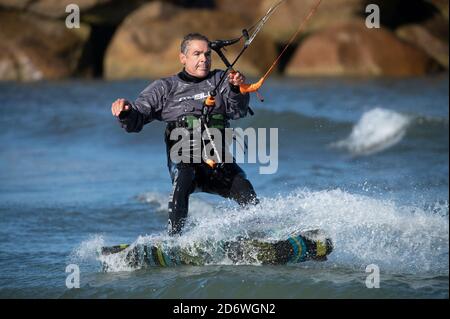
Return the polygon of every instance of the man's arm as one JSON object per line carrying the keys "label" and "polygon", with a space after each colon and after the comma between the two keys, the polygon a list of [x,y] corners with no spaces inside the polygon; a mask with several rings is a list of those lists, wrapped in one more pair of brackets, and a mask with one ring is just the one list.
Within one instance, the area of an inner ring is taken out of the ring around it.
{"label": "man's arm", "polygon": [[168,90],[167,84],[163,81],[159,80],[154,82],[141,92],[139,96],[134,103],[132,103],[124,99],[117,99],[112,105],[112,114],[117,117],[123,128],[128,132],[140,132],[145,125],[156,119],[160,120],[160,114],[164,105],[166,93]]}
{"label": "man's arm", "polygon": [[121,98],[116,100],[112,105],[112,114],[117,117],[123,128],[128,132],[139,132],[145,124],[146,121],[145,116],[132,107],[132,104],[127,100]]}
{"label": "man's arm", "polygon": [[224,90],[224,102],[226,107],[226,111],[228,118],[233,119],[237,119],[245,117],[247,115],[249,106],[250,96],[249,94],[241,94],[240,92],[239,85],[245,83],[245,76],[238,72],[233,72],[228,75],[229,83],[223,84],[229,87]]}

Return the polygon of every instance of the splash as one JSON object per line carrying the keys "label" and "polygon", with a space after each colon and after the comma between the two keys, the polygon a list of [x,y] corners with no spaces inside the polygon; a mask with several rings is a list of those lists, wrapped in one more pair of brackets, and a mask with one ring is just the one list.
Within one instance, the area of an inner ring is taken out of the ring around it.
{"label": "splash", "polygon": [[211,234],[217,241],[225,236],[235,236],[240,233],[257,234],[267,240],[278,240],[298,230],[322,229],[334,240],[335,250],[329,259],[337,265],[352,268],[360,268],[373,263],[378,264],[382,270],[402,273],[406,272],[415,273],[427,272],[448,273],[448,202],[445,209],[447,214],[442,213],[442,206],[438,215],[433,211],[411,206],[400,206],[391,201],[376,199],[366,196],[351,194],[338,189],[316,192],[299,190],[289,195],[263,199],[261,205],[248,210],[233,210],[218,212],[218,215],[210,216],[209,220],[204,218],[197,220],[198,224],[188,234],[194,240],[200,240],[204,234]]}
{"label": "splash", "polygon": [[364,113],[358,123],[354,126],[350,136],[331,145],[335,147],[347,150],[353,155],[358,156],[371,155],[385,150],[393,146],[402,140],[411,121],[409,117],[400,114],[390,110],[380,108],[376,108],[368,112]]}
{"label": "splash", "polygon": [[[155,211],[167,213],[167,209],[169,198],[169,196],[164,196],[157,192],[147,192],[137,196],[137,200],[144,203],[148,204],[153,207]],[[193,211],[210,211],[213,207],[212,205],[202,200],[195,197],[191,197],[189,202],[190,210]]]}
{"label": "splash", "polygon": [[98,252],[101,248],[101,247],[105,245],[105,242],[102,236],[98,235],[93,235],[88,239],[80,243],[71,253],[69,257],[69,260],[74,263],[79,263],[88,262],[92,260],[96,260]]}
{"label": "splash", "polygon": [[[448,275],[448,252],[449,248],[448,203],[439,204],[438,213],[435,206],[425,209],[419,207],[398,205],[394,202],[346,192],[339,189],[314,192],[300,189],[286,195],[282,195],[272,198],[262,198],[260,205],[246,209],[228,205],[217,206],[199,205],[192,209],[183,236],[174,238],[168,236],[165,231],[149,236],[139,237],[134,244],[154,244],[169,247],[190,247],[209,243],[211,255],[217,247],[216,243],[226,240],[233,240],[242,235],[267,241],[285,240],[292,233],[314,229],[321,229],[333,240],[335,248],[328,261],[320,266],[349,268],[359,271],[370,264],[377,264],[382,272],[397,274],[407,273]],[[101,261],[108,263],[108,271],[119,271],[130,270],[125,261],[125,254],[105,256]],[[230,264],[229,260],[214,260],[214,264]]]}

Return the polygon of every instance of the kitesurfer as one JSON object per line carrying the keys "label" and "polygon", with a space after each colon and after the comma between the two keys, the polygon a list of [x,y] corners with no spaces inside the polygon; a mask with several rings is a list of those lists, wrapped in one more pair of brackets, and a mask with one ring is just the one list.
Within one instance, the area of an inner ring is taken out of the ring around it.
{"label": "kitesurfer", "polygon": [[[196,191],[201,191],[232,199],[242,206],[258,204],[257,196],[253,187],[243,170],[233,161],[229,163],[222,162],[217,163],[202,157],[198,164],[188,160],[175,163],[171,155],[171,150],[177,141],[169,139],[173,129],[183,128],[189,131],[191,138],[197,123],[203,121],[201,130],[208,130],[208,127],[213,127],[222,131],[229,126],[229,120],[236,120],[246,116],[249,109],[249,94],[240,92],[239,86],[245,83],[245,76],[238,72],[229,72],[227,81],[219,82],[225,71],[219,70],[211,70],[211,49],[210,42],[206,36],[196,33],[192,33],[185,36],[181,44],[180,61],[184,69],[178,74],[152,82],[148,87],[143,90],[134,102],[121,98],[112,103],[112,114],[118,118],[123,128],[128,132],[140,132],[145,125],[155,120],[163,121],[167,123],[165,138],[167,152],[167,161],[173,187],[168,206],[169,212],[169,223],[168,230],[170,235],[180,234],[188,216],[189,196]],[[205,100],[210,94],[212,90],[216,91],[214,107],[210,108],[205,112]],[[204,140],[200,141],[191,140],[192,147],[204,148]],[[213,141],[223,145],[225,141]]]}

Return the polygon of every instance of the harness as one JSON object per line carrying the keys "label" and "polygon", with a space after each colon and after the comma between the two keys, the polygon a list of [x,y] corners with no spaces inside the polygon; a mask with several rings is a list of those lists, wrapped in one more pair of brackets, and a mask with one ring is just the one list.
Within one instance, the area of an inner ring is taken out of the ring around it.
{"label": "harness", "polygon": [[[167,126],[170,131],[176,128],[184,128],[190,130],[192,130],[200,124],[201,116],[189,115],[183,115],[177,121],[168,122]],[[228,121],[223,114],[213,114],[209,116],[209,121],[205,124],[210,128],[214,128],[222,130],[231,126]]]}
{"label": "harness", "polygon": [[[184,115],[180,117],[177,121],[168,122],[166,130],[166,141],[168,148],[171,147],[168,137],[175,128],[182,128],[188,130],[192,134],[194,130],[200,128],[201,138],[202,156],[203,160],[210,168],[215,169],[219,165],[223,165],[221,155],[217,150],[216,144],[212,138],[210,129],[214,128],[222,131],[230,126],[228,121],[223,114],[211,114],[206,116]],[[206,148],[206,144],[210,144],[216,157],[214,159],[209,155],[207,153]],[[169,156],[169,150],[168,151],[168,157]]]}

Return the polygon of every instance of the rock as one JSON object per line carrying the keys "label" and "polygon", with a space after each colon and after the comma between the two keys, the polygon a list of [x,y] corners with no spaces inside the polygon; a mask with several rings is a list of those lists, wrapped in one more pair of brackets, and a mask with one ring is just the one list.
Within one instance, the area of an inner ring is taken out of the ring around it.
{"label": "rock", "polygon": [[82,21],[90,24],[101,25],[113,26],[115,27],[121,23],[127,16],[138,8],[149,0],[138,0],[116,1],[112,0],[103,4],[94,6],[88,9],[82,10],[81,19]]}
{"label": "rock", "polygon": [[0,0],[0,6],[9,9],[20,10],[44,17],[59,19],[63,19],[69,14],[65,11],[68,4],[77,4],[80,10],[80,20],[84,22],[92,24],[115,25],[119,24],[127,15],[148,0],[129,0],[125,1],[109,0],[79,0],[75,1],[71,0],[22,0],[18,1],[10,0]]}
{"label": "rock", "polygon": [[[270,36],[278,43],[285,43],[297,30],[299,26],[304,20],[313,7],[317,2],[317,0],[286,0],[271,17],[265,28],[264,32]],[[342,0],[326,1],[321,2],[315,14],[305,25],[303,33],[305,34],[319,30],[325,27],[339,23],[346,22],[353,19],[361,14],[364,10],[363,1],[359,0]],[[260,11],[259,15],[263,16],[273,4],[274,0],[263,0],[260,6]]]}
{"label": "rock", "polygon": [[247,20],[248,20],[248,25],[244,27],[249,27],[261,18],[266,12],[262,13],[261,4],[262,6],[263,1],[259,0],[242,0],[238,1],[232,0],[215,0],[215,6],[218,11],[224,14],[230,14],[237,15]]}
{"label": "rock", "polygon": [[67,5],[74,3],[78,5],[81,12],[88,10],[96,6],[102,5],[109,2],[111,2],[114,0],[79,0],[75,1],[71,0],[22,0],[18,1],[10,0],[0,0],[0,6],[11,9],[18,9],[23,10],[43,16],[55,18],[65,17],[68,14],[65,11]]}
{"label": "rock", "polygon": [[1,43],[0,44],[0,80],[5,81],[15,81],[19,80],[19,75],[17,71],[16,62],[12,53],[9,48]]}
{"label": "rock", "polygon": [[443,17],[445,17],[448,22],[449,16],[449,1],[447,0],[426,0],[426,1],[431,3],[432,4],[439,10]]}
{"label": "rock", "polygon": [[[241,17],[230,14],[224,14],[216,10],[201,9],[181,10],[177,7],[164,2],[154,2],[143,6],[129,16],[119,28],[107,50],[104,66],[106,78],[112,79],[135,78],[151,78],[167,76],[177,72],[182,68],[179,60],[180,44],[184,35],[191,32],[198,32],[203,33],[211,39],[231,39],[239,36],[247,21]],[[260,38],[251,49],[241,59],[237,67],[248,76],[261,74],[266,66],[276,57],[276,49],[272,42],[264,41],[264,38]],[[227,48],[226,54],[231,62],[241,48],[242,44]],[[218,57],[214,56],[214,67],[224,68]]]}
{"label": "rock", "polygon": [[28,4],[29,4],[33,1],[31,0],[0,0],[0,7],[1,7],[9,9],[17,9],[22,10],[26,8]]}
{"label": "rock", "polygon": [[448,41],[442,40],[435,36],[428,30],[424,27],[420,25],[405,25],[396,30],[397,36],[407,42],[412,44],[426,52],[438,62],[442,66],[448,69],[449,65],[449,46]]}
{"label": "rock", "polygon": [[379,76],[383,75],[394,76],[422,75],[436,68],[436,64],[425,52],[399,40],[393,33],[383,28],[377,29],[367,29],[363,20],[329,27],[322,31],[307,38],[300,46],[287,67],[286,72],[290,76],[305,75],[322,75]]}
{"label": "rock", "polygon": [[77,67],[85,43],[89,35],[89,27],[83,25],[80,29],[67,29],[63,21],[54,21],[41,18],[31,15],[23,13],[9,12],[0,12],[0,19],[2,22],[2,27],[0,30],[0,40],[2,53],[0,62],[1,68],[0,79],[34,80],[47,79],[57,79],[67,77],[73,75]]}

